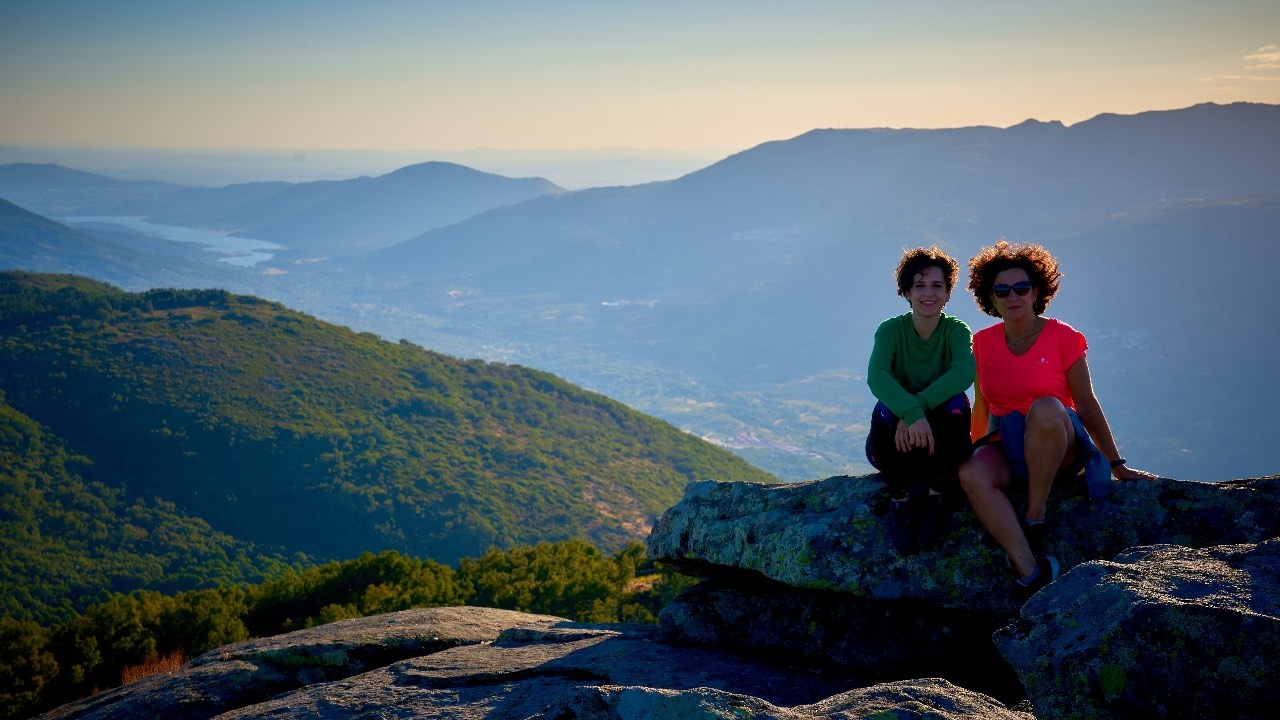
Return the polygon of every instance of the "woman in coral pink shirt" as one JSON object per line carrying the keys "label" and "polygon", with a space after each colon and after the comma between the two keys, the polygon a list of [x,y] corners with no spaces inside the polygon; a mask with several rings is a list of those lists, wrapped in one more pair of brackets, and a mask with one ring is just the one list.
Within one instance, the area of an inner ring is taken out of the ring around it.
{"label": "woman in coral pink shirt", "polygon": [[[1042,315],[1058,288],[1061,276],[1056,259],[1042,246],[1031,244],[1014,245],[1003,240],[983,249],[969,263],[969,287],[982,311],[1003,321],[973,334],[977,373],[971,431],[977,449],[959,470],[960,484],[982,524],[1007,554],[1011,566],[1018,572],[1018,594],[1027,596],[1058,577],[1058,560],[1041,552],[1047,500],[1055,479],[1060,473],[1085,471],[1091,496],[1105,494],[1110,474],[1120,479],[1155,479],[1151,474],[1128,467],[1120,453],[1091,383],[1086,357],[1087,344],[1083,335],[1067,324]],[[1016,510],[1006,492],[1025,482],[1027,503]]]}

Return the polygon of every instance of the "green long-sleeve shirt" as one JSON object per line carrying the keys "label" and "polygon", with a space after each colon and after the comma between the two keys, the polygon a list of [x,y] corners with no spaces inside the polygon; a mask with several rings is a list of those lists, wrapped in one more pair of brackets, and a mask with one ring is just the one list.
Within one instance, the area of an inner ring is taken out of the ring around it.
{"label": "green long-sleeve shirt", "polygon": [[974,382],[975,368],[970,327],[960,319],[942,313],[939,325],[928,340],[921,340],[915,332],[911,312],[885,319],[877,328],[868,368],[867,381],[873,395],[900,419],[910,424],[924,417],[926,411],[938,406],[954,396],[967,390]]}

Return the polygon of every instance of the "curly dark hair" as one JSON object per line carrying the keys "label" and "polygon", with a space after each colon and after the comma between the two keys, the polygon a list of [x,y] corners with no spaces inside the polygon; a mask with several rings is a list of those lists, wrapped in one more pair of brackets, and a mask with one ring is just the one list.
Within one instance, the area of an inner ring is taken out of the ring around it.
{"label": "curly dark hair", "polygon": [[919,247],[905,251],[895,270],[899,295],[905,298],[909,297],[910,289],[916,277],[930,267],[939,267],[945,279],[948,293],[952,290],[958,278],[959,268],[957,261],[935,245],[928,248]]}
{"label": "curly dark hair", "polygon": [[1013,244],[1002,238],[992,246],[983,247],[969,262],[969,279],[968,286],[981,310],[990,316],[1001,317],[994,305],[992,289],[997,275],[1006,270],[1019,268],[1025,270],[1037,292],[1037,298],[1032,308],[1036,315],[1043,314],[1052,298],[1056,294],[1062,276],[1058,262],[1046,248],[1037,244]]}

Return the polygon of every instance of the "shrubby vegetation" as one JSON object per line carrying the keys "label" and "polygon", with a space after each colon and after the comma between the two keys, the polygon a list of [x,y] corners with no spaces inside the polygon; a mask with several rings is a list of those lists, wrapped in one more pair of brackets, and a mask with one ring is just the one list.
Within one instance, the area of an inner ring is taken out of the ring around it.
{"label": "shrubby vegetation", "polygon": [[365,548],[385,548],[450,564],[494,548],[581,537],[611,553],[642,537],[656,516],[676,501],[688,481],[699,479],[773,480],[725,451],[553,376],[516,366],[459,360],[330,325],[272,303],[219,290],[155,290],[133,294],[79,276],[0,272],[0,613],[45,624],[67,619],[116,594],[144,588],[167,593],[259,582]]}
{"label": "shrubby vegetation", "polygon": [[8,405],[0,390],[0,615],[46,624],[65,619],[114,594],[144,587],[163,592],[260,582],[306,560],[258,553],[253,545],[214,531],[206,522],[180,514],[171,502],[128,497],[122,489],[83,479],[82,473],[91,467],[88,458],[72,454],[37,423]]}
{"label": "shrubby vegetation", "polygon": [[[690,582],[647,565],[637,541],[691,479],[774,480],[728,453],[552,375],[514,366],[459,360],[316,321],[277,304],[215,290],[156,290],[132,294],[82,277],[0,272],[0,718],[24,717],[222,645],[343,619],[415,607],[476,604],[599,622],[652,622],[664,602]],[[350,548],[387,548],[348,561]]]}
{"label": "shrubby vegetation", "polygon": [[476,605],[555,615],[582,622],[653,622],[662,605],[693,581],[646,562],[642,546],[635,542],[610,557],[580,539],[490,551],[478,558],[464,558],[456,569],[431,560],[420,560],[392,551],[300,570],[290,569],[278,578],[259,584],[187,591],[170,596],[146,589],[111,597],[68,620],[46,627],[30,619],[0,618],[0,720],[23,718],[138,676],[149,666],[158,668],[181,657],[193,657],[226,644],[331,622],[416,607]]}

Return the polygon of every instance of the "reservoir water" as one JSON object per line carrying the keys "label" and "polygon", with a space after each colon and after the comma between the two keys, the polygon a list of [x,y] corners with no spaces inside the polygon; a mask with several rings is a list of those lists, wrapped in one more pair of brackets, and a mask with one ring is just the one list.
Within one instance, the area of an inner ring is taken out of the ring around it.
{"label": "reservoir water", "polygon": [[135,217],[100,216],[59,217],[59,221],[70,225],[109,224],[121,226],[137,232],[158,236],[171,241],[200,244],[208,251],[221,254],[219,261],[246,267],[251,267],[274,257],[274,251],[285,248],[281,245],[263,240],[233,236],[223,232],[152,223]]}

